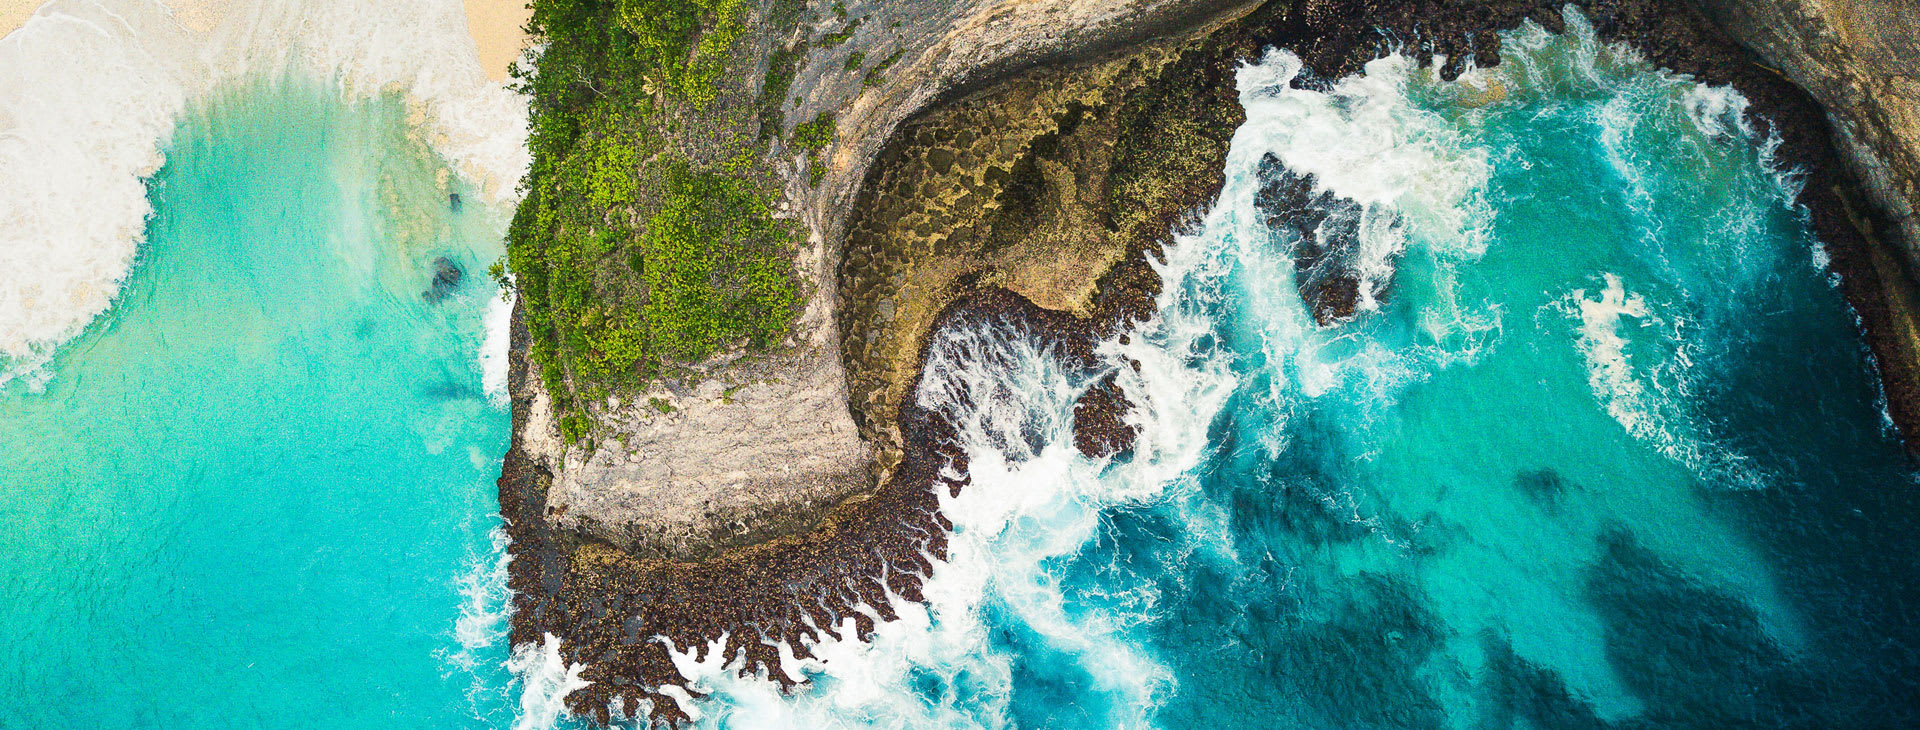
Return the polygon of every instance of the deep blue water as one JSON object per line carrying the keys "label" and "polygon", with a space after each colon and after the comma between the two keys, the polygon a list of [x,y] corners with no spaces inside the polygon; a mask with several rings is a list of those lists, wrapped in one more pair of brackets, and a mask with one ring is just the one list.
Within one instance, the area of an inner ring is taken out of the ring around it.
{"label": "deep blue water", "polygon": [[[1221,198],[1155,262],[1166,285],[1155,318],[1101,349],[1104,372],[1075,372],[1005,323],[967,324],[940,333],[919,398],[955,419],[969,454],[970,486],[942,506],[956,525],[951,552],[914,605],[869,642],[831,641],[787,668],[814,680],[789,696],[762,679],[732,677],[720,652],[684,657],[700,725],[712,727],[1281,728],[1920,727],[1920,588],[1913,470],[1892,434],[1858,329],[1764,141],[1743,126],[1738,95],[1664,75],[1596,41],[1577,17],[1563,39],[1532,28],[1509,35],[1505,64],[1447,85],[1396,57],[1325,92],[1290,88],[1298,60],[1279,50],[1240,71],[1248,121],[1234,139]],[[111,313],[60,352],[45,392],[0,392],[0,728],[432,728],[548,725],[558,676],[549,646],[509,657],[494,480],[510,427],[477,362],[497,292],[478,272],[499,255],[500,214],[447,199],[466,190],[413,138],[398,99],[346,104],[323,85],[284,81],[240,87],[200,104],[183,122],[150,189],[155,210],[139,265]],[[1298,230],[1270,227],[1256,196],[1284,167],[1351,205],[1328,204],[1362,303],[1354,320],[1318,327],[1297,290]],[[1087,384],[1110,370],[1133,401],[1141,438],[1130,456],[1090,461],[1071,447],[1071,404]],[[428,296],[440,257],[467,273],[444,297]],[[509,663],[537,686],[523,698]]]}
{"label": "deep blue water", "polygon": [[[804,668],[816,684],[791,699],[692,661],[707,725],[728,727],[1313,728],[1919,727],[1920,667],[1913,471],[1883,414],[1877,382],[1855,321],[1792,199],[1796,182],[1743,123],[1738,95],[1655,72],[1626,52],[1602,46],[1577,17],[1563,39],[1534,28],[1508,35],[1507,64],[1445,85],[1403,58],[1383,60],[1326,92],[1290,88],[1299,61],[1279,50],[1239,72],[1248,121],[1233,140],[1222,196],[1159,265],[1166,287],[1155,319],[1102,349],[1144,427],[1134,454],[1109,462],[1078,456],[1068,431],[1073,397],[1099,373],[1072,372],[1004,322],[955,326],[937,341],[920,399],[959,421],[973,483],[944,506],[957,525],[951,561],[935,572],[929,609],[910,609],[869,648],[835,641]],[[1355,242],[1339,260],[1359,277],[1362,307],[1352,322],[1317,327],[1296,287],[1300,232],[1267,224],[1256,193],[1284,167],[1352,205],[1322,204],[1347,223],[1317,229]]]}

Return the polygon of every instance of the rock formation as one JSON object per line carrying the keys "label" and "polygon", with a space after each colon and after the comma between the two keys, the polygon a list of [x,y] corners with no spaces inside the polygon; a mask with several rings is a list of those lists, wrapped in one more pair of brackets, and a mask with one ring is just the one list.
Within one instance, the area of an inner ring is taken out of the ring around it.
{"label": "rock formation", "polygon": [[[965,488],[940,476],[955,454],[938,419],[911,404],[929,334],[952,317],[1000,316],[1055,339],[1070,358],[1150,305],[1155,282],[1143,261],[1181,216],[1216,192],[1227,139],[1239,122],[1231,69],[1266,44],[1291,46],[1321,78],[1341,77],[1387,49],[1379,29],[1443,56],[1442,76],[1499,59],[1497,32],[1530,18],[1557,28],[1558,5],[1526,0],[1300,0],[1257,5],[1246,0],[899,0],[845,3],[843,15],[816,8],[814,24],[750,50],[737,74],[764,79],[775,55],[802,38],[822,38],[795,67],[783,132],[809,119],[835,119],[834,140],[812,154],[774,139],[791,209],[812,234],[798,266],[810,286],[807,307],[787,348],[768,359],[714,363],[704,382],[672,382],[608,408],[626,442],[587,451],[562,445],[538,381],[521,357],[514,364],[515,439],[501,476],[501,504],[514,536],[515,643],[554,633],[593,685],[569,698],[576,711],[605,717],[609,701],[650,702],[663,722],[680,716],[657,688],[676,677],[659,636],[684,647],[726,634],[796,641],[865,602],[888,619],[887,592],[911,600],[946,542],[934,490]],[[1909,263],[1920,263],[1914,170],[1920,151],[1913,19],[1890,0],[1841,6],[1828,0],[1696,0],[1617,0],[1584,5],[1605,37],[1634,44],[1657,64],[1743,90],[1782,141],[1781,158],[1807,172],[1806,204],[1878,355],[1896,420],[1910,437],[1920,417],[1920,372]],[[1097,455],[1126,449],[1125,394],[1089,373],[1093,387],[1076,409],[1081,450]],[[1349,317],[1355,292],[1331,264],[1303,272],[1327,324]],[[1807,95],[1750,59],[1709,18],[1827,106],[1834,135]],[[770,645],[737,642],[748,668],[778,663]],[[1275,189],[1273,214],[1286,216],[1289,190]]]}

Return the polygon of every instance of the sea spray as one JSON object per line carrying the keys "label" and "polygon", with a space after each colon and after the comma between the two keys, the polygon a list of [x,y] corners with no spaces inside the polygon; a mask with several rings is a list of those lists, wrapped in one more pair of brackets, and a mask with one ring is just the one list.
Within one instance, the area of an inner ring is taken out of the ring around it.
{"label": "sea spray", "polygon": [[553,728],[566,709],[565,699],[568,694],[587,685],[579,676],[585,665],[565,662],[560,653],[560,640],[549,633],[540,644],[529,643],[516,646],[505,667],[513,673],[520,685],[519,713],[512,730],[546,730]]}
{"label": "sea spray", "polygon": [[[1712,699],[1746,692],[1766,712],[1852,700],[1798,689],[1842,665],[1812,642],[1800,584],[1828,580],[1818,570],[1783,579],[1760,536],[1778,511],[1729,509],[1731,503],[1804,500],[1780,474],[1855,469],[1868,481],[1900,473],[1897,446],[1865,443],[1860,460],[1808,469],[1829,457],[1796,441],[1767,440],[1765,421],[1730,421],[1727,380],[1817,357],[1850,379],[1822,381],[1814,409],[1765,389],[1735,394],[1768,401],[1754,409],[1854,434],[1837,413],[1861,416],[1874,434],[1872,385],[1853,348],[1769,349],[1793,333],[1754,311],[1795,311],[1826,324],[1848,321],[1844,305],[1798,249],[1811,244],[1760,139],[1739,123],[1742,100],[1649,70],[1634,54],[1602,43],[1576,14],[1565,37],[1530,27],[1509,34],[1502,67],[1471,69],[1452,85],[1400,58],[1375,62],[1364,77],[1295,87],[1298,60],[1278,50],[1240,71],[1248,121],[1234,138],[1220,198],[1152,262],[1163,282],[1154,317],[1099,347],[1091,373],[1065,367],[1017,325],[965,321],[935,335],[919,397],[959,427],[970,483],[941,506],[956,524],[950,554],[927,581],[925,606],[901,604],[864,645],[845,621],[780,671],[810,681],[787,696],[765,678],[738,678],[722,644],[676,652],[703,727],[1226,727],[1570,726],[1677,716],[1709,726],[1730,720]],[[1374,299],[1355,320],[1321,326],[1299,296],[1289,232],[1269,229],[1253,205],[1269,155],[1383,220],[1359,254]],[[1110,374],[1134,404],[1125,420],[1141,429],[1133,453],[1093,461],[1067,446],[1072,404],[1081,387]],[[1676,458],[1687,453],[1747,454],[1746,467],[1776,475],[1755,489],[1725,490],[1723,460]],[[1877,697],[1870,675],[1841,679],[1861,697]],[[1681,685],[1659,675],[1659,666],[1697,667]],[[1350,139],[1369,152],[1338,159]]]}
{"label": "sea spray", "polygon": [[481,365],[483,390],[495,405],[505,407],[509,401],[509,380],[512,312],[514,308],[516,295],[510,282],[499,290],[499,294],[488,302],[485,317],[485,337],[476,356]]}
{"label": "sea spray", "polygon": [[23,376],[36,389],[51,375],[44,367],[58,347],[109,306],[132,266],[151,210],[143,180],[161,167],[161,152],[191,94],[188,87],[195,72],[190,39],[157,6],[137,2],[115,9],[89,2],[54,2],[0,42],[0,142],[0,388]]}

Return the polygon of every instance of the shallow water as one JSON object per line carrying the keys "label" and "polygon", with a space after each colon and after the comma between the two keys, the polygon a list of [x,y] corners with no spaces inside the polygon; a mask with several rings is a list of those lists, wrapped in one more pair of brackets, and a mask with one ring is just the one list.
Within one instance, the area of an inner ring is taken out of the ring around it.
{"label": "shallow water", "polygon": [[[0,650],[0,728],[50,728],[100,724],[174,728],[392,728],[503,727],[514,722],[520,702],[505,664],[505,575],[493,482],[509,436],[508,412],[482,376],[487,315],[502,305],[484,269],[499,256],[503,216],[476,202],[452,210],[449,194],[475,198],[412,134],[403,104],[394,97],[348,104],[331,85],[291,79],[237,85],[190,108],[172,137],[165,165],[147,184],[154,211],[139,261],[114,309],[59,353],[43,393],[18,380],[0,394],[0,621],[10,639]],[[466,272],[460,284],[429,297],[440,256]]]}
{"label": "shallow water", "polygon": [[[1232,142],[1223,194],[1158,267],[1166,285],[1155,319],[1101,350],[1144,427],[1134,454],[1108,463],[1078,456],[1068,430],[1074,396],[1100,373],[1071,372],[1006,322],[960,323],[939,336],[919,398],[960,423],[973,483],[944,507],[957,526],[950,559],[930,580],[927,607],[908,607],[868,645],[833,640],[786,669],[815,678],[808,690],[783,698],[761,680],[728,678],[722,652],[688,652],[682,667],[711,698],[690,703],[709,727],[1337,728],[1915,726],[1920,666],[1913,473],[1889,427],[1859,330],[1763,141],[1742,125],[1738,95],[1654,72],[1626,52],[1600,45],[1577,16],[1566,38],[1531,28],[1508,35],[1507,64],[1444,85],[1403,57],[1374,62],[1362,77],[1292,88],[1299,61],[1281,50],[1239,71],[1248,120]],[[1361,310],[1354,322],[1319,329],[1295,288],[1296,231],[1270,228],[1255,202],[1268,156],[1351,204]]]}
{"label": "shallow water", "polygon": [[[1278,51],[1240,72],[1248,121],[1235,138],[1221,197],[1157,264],[1166,285],[1156,317],[1100,353],[1133,401],[1142,438],[1130,457],[1089,461],[1071,447],[1071,403],[1101,372],[1075,372],[1005,322],[966,323],[941,333],[920,398],[957,421],[970,456],[970,487],[942,503],[957,531],[921,605],[900,605],[872,642],[830,641],[784,669],[815,680],[794,694],[728,673],[722,651],[681,655],[703,727],[1235,728],[1913,727],[1920,666],[1913,474],[1890,431],[1859,331],[1762,140],[1741,125],[1739,96],[1667,76],[1600,44],[1577,18],[1565,39],[1532,29],[1508,35],[1507,64],[1447,85],[1396,57],[1338,84],[1291,88],[1298,61]],[[492,483],[508,437],[498,364],[478,357],[502,310],[482,269],[497,256],[502,221],[415,139],[400,101],[343,102],[334,86],[289,79],[237,85],[190,108],[147,191],[153,212],[135,270],[110,312],[57,352],[42,393],[23,377],[0,392],[0,624],[0,726],[438,728],[551,726],[571,682],[554,645],[505,647],[505,566]],[[1270,228],[1254,203],[1270,158],[1351,202],[1361,309],[1352,323],[1316,328],[1294,284],[1298,233]],[[438,256],[465,270],[461,285],[429,298]]]}

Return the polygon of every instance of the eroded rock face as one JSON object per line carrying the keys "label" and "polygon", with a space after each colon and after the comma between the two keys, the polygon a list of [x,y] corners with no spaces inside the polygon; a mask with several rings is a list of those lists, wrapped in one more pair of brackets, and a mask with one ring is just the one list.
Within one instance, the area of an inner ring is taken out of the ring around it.
{"label": "eroded rock face", "polygon": [[[637,557],[702,560],[721,551],[811,529],[834,503],[877,487],[900,459],[891,406],[864,430],[856,426],[841,349],[843,331],[837,314],[843,229],[861,180],[902,121],[936,100],[1032,66],[1100,55],[1121,45],[1213,26],[1257,4],[1251,0],[874,0],[842,3],[844,17],[824,1],[812,2],[801,25],[786,33],[759,33],[743,43],[731,72],[765,80],[779,50],[803,48],[787,97],[778,100],[784,122],[770,140],[791,208],[809,232],[808,247],[795,255],[808,300],[791,336],[775,354],[699,365],[704,378],[698,383],[667,381],[625,400],[594,403],[593,410],[608,433],[589,449],[564,445],[546,413],[533,421],[549,428],[524,439],[530,457],[553,476],[542,518],[561,530],[611,544]],[[811,153],[789,147],[793,128],[827,114],[838,130],[828,147]],[[1084,267],[1099,275],[1118,253],[1090,248]],[[982,159],[971,153],[945,161],[945,168],[975,172]],[[911,367],[891,380],[894,399],[912,372]],[[924,327],[945,300],[920,313]],[[1059,267],[1027,266],[1037,276],[1059,271]],[[879,460],[869,440],[884,431]],[[762,2],[759,18],[770,17],[773,2]],[[1021,153],[1023,148],[978,154]],[[1012,252],[1033,259],[1038,251]]]}
{"label": "eroded rock face", "polygon": [[1920,4],[1909,0],[1692,0],[1729,34],[1819,101],[1832,119],[1838,148],[1872,199],[1898,226],[1909,265],[1920,265],[1920,135]]}
{"label": "eroded rock face", "polygon": [[[933,494],[965,487],[942,476],[965,466],[938,419],[911,404],[927,335],[951,317],[995,317],[1024,323],[1082,362],[1092,339],[1150,311],[1158,280],[1142,261],[1181,214],[1215,195],[1225,143],[1238,123],[1231,73],[1238,60],[1269,42],[1295,49],[1320,78],[1338,78],[1387,49],[1383,28],[1446,55],[1441,75],[1455,73],[1469,53],[1485,65],[1499,59],[1497,31],[1530,18],[1556,29],[1560,7],[1549,0],[1305,0],[1271,3],[1256,11],[1235,0],[878,0],[851,3],[843,20],[815,1],[813,24],[754,52],[739,73],[763,76],[773,49],[859,24],[842,44],[813,50],[799,66],[773,153],[783,158],[791,210],[813,233],[797,267],[809,283],[807,310],[783,353],[756,362],[719,364],[705,383],[669,383],[616,409],[629,442],[585,453],[561,446],[538,383],[515,358],[515,441],[501,479],[501,504],[513,532],[514,642],[556,634],[568,661],[585,662],[591,686],[568,697],[574,711],[604,719],[609,701],[655,701],[656,721],[680,719],[656,688],[678,678],[657,635],[685,646],[732,634],[798,640],[860,602],[886,609],[881,590],[916,601],[920,579],[944,553],[946,525]],[[1783,136],[1782,159],[1810,170],[1806,202],[1867,328],[1903,430],[1918,422],[1913,361],[1900,359],[1920,334],[1896,332],[1905,273],[1877,266],[1886,251],[1846,205],[1851,184],[1835,173],[1820,117],[1796,90],[1752,65],[1680,0],[1622,0],[1585,4],[1607,38],[1633,43],[1662,66],[1742,88]],[[1324,325],[1352,316],[1362,290],[1341,268],[1350,212],[1297,177],[1274,188],[1275,225],[1293,226],[1303,243],[1301,281]],[[1097,380],[1076,408],[1076,446],[1094,456],[1126,451],[1134,434],[1124,422],[1126,394]],[[838,118],[838,136],[811,158],[783,145],[793,126],[825,111]],[[854,53],[894,61],[876,83],[848,66]],[[768,644],[741,645],[749,670],[778,662]],[[1729,5],[1777,0],[1700,0]]]}

